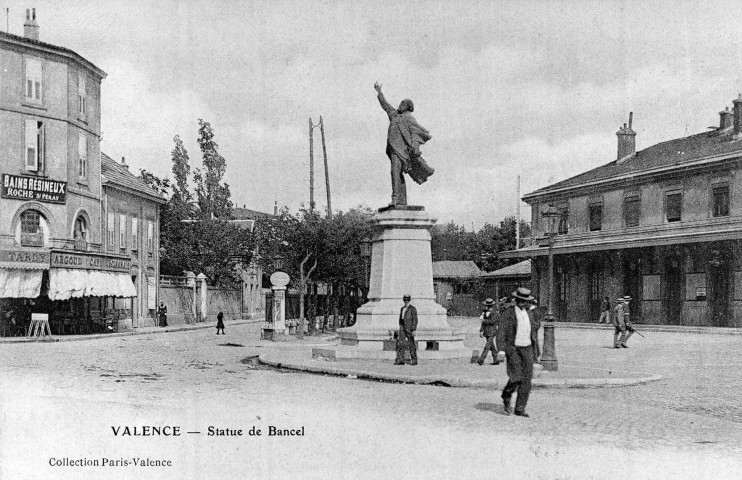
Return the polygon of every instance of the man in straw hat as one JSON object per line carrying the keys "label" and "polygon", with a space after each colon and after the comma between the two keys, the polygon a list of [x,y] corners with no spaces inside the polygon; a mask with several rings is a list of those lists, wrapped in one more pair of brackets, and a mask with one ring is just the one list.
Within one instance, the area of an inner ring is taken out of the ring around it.
{"label": "man in straw hat", "polygon": [[480,332],[480,337],[486,338],[486,342],[483,350],[477,361],[478,365],[483,365],[488,353],[492,353],[494,366],[501,363],[497,357],[497,351],[495,342],[499,320],[499,315],[493,310],[496,303],[492,298],[487,298],[483,305],[485,310],[480,316],[481,323]]}
{"label": "man in straw hat", "polygon": [[635,331],[630,321],[630,314],[629,303],[631,300],[631,296],[624,296],[617,299],[617,304],[614,308],[612,322],[615,328],[614,333],[614,348],[628,348],[627,341]]}
{"label": "man in straw hat", "polygon": [[519,416],[525,417],[529,416],[525,411],[530,392],[533,373],[533,365],[540,356],[540,350],[538,342],[538,330],[540,325],[529,308],[534,299],[529,289],[520,287],[512,295],[515,305],[505,310],[501,317],[500,325],[497,335],[497,344],[500,348],[499,357],[507,359],[507,372],[509,380],[502,392],[505,414],[512,414],[511,397],[517,390],[517,396],[514,413]]}

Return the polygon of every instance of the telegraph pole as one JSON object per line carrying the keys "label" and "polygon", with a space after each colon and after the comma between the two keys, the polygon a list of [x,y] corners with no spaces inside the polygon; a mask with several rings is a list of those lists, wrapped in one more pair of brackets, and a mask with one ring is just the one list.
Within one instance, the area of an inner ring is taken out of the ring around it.
{"label": "telegraph pole", "polygon": [[516,243],[515,248],[517,251],[520,247],[520,223],[521,219],[520,212],[520,175],[517,176],[516,201],[517,206],[516,211],[517,212],[516,219]]}
{"label": "telegraph pole", "polygon": [[313,130],[314,126],[311,117],[309,119],[309,143],[310,165],[310,211],[313,211],[315,206],[314,197],[314,171],[313,148]]}
{"label": "telegraph pole", "polygon": [[322,144],[323,153],[324,159],[325,175],[326,187],[327,203],[328,213],[328,218],[332,216],[331,199],[330,185],[329,178],[328,163],[326,149],[324,128],[322,116],[320,116],[320,125]]}

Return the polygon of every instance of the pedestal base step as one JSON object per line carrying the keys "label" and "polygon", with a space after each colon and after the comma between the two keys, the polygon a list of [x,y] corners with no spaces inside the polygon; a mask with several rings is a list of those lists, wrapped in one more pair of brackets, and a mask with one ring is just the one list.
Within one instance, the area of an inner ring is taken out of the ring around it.
{"label": "pedestal base step", "polygon": [[[351,346],[345,346],[341,345],[332,347],[312,348],[312,358],[324,358],[328,360],[360,359],[377,360],[394,360],[396,357],[396,351],[391,350],[369,349],[363,349]],[[462,348],[438,350],[417,350],[417,355],[420,360],[443,360],[461,358],[469,359],[478,352],[470,348],[462,347]]]}

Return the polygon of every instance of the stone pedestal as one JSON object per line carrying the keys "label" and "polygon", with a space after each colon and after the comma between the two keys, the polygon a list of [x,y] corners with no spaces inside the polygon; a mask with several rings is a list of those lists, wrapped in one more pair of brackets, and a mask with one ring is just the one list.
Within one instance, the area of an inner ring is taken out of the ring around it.
{"label": "stone pedestal", "polygon": [[464,332],[453,328],[447,322],[446,310],[435,302],[433,284],[430,230],[436,221],[427,214],[420,205],[380,209],[370,220],[373,231],[370,280],[369,301],[358,309],[356,325],[338,330],[342,347],[329,354],[326,349],[316,349],[313,353],[317,356],[325,356],[329,358],[394,358],[395,352],[384,348],[384,343],[390,340],[399,327],[399,318],[403,295],[408,294],[412,297],[411,304],[416,307],[418,314],[418,327],[415,335],[420,358],[470,358],[473,350],[463,347]]}

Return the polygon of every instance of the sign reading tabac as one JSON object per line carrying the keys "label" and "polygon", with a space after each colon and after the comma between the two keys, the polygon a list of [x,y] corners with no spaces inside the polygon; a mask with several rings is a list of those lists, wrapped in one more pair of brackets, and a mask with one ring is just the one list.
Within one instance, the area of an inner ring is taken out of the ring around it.
{"label": "sign reading tabac", "polygon": [[2,174],[2,197],[7,198],[23,200],[35,200],[43,202],[56,203],[66,203],[66,191],[67,183],[61,181],[51,180],[43,178],[20,176],[8,174]]}
{"label": "sign reading tabac", "polygon": [[49,251],[45,251],[41,250],[37,251],[12,249],[0,249],[0,266],[7,268],[45,269],[49,269],[50,255]]}
{"label": "sign reading tabac", "polygon": [[51,253],[51,268],[98,270],[129,273],[131,266],[131,258],[96,254],[92,253],[83,253],[53,250]]}

